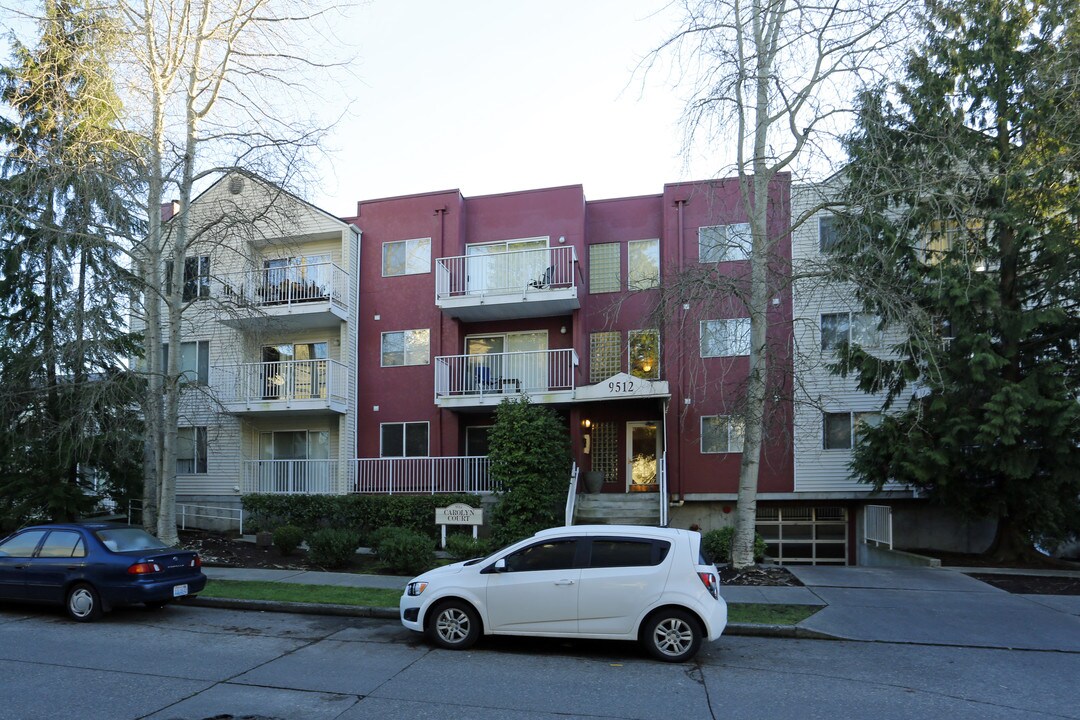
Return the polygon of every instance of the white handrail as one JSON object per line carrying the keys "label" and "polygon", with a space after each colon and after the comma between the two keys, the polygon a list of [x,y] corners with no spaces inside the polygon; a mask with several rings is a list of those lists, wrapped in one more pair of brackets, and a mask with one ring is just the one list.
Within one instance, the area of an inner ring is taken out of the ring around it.
{"label": "white handrail", "polygon": [[570,348],[548,350],[443,356],[435,357],[435,397],[481,396],[497,394],[536,394],[575,389],[575,369],[579,362],[576,351]]}
{"label": "white handrail", "polygon": [[435,263],[436,300],[473,295],[479,296],[518,293],[528,294],[576,287],[575,265],[577,261],[575,246],[568,245],[553,247],[438,258]]}
{"label": "white handrail", "polygon": [[578,487],[578,481],[580,470],[575,461],[572,466],[565,510],[565,525],[570,527],[573,523],[573,519]]}

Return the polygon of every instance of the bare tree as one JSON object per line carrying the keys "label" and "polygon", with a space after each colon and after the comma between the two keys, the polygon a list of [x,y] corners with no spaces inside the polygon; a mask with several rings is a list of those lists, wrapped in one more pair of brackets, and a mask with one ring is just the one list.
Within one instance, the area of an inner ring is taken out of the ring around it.
{"label": "bare tree", "polygon": [[[305,55],[305,49],[328,52],[327,48],[342,47],[328,29],[336,8],[299,0],[148,0],[118,3],[115,10],[126,26],[128,42],[121,63],[129,127],[144,136],[142,198],[148,221],[146,236],[137,239],[132,252],[145,283],[141,305],[147,376],[144,523],[166,541],[176,541],[175,473],[181,393],[180,353],[175,351],[163,358],[162,342],[179,349],[184,312],[185,258],[194,244],[205,240],[206,217],[196,222],[187,208],[207,177],[227,169],[244,168],[283,186],[297,184],[309,169],[303,159],[317,148],[329,125],[305,116],[306,99],[329,69],[342,66],[335,61],[317,61]],[[180,201],[177,214],[164,223],[160,209],[167,198]],[[262,213],[248,208],[239,216],[249,223]]]}
{"label": "bare tree", "polygon": [[[882,71],[884,60],[905,37],[897,29],[905,24],[903,0],[681,0],[684,19],[682,28],[648,56],[645,67],[651,71],[670,57],[691,94],[684,116],[688,151],[698,142],[729,143],[732,156],[721,174],[739,178],[741,198],[751,229],[750,273],[743,283],[716,283],[715,272],[697,284],[703,293],[730,292],[741,301],[750,319],[749,375],[745,383],[744,423],[745,431],[736,512],[733,564],[737,569],[752,566],[759,467],[771,377],[778,377],[769,369],[776,351],[767,341],[769,303],[778,287],[791,281],[791,268],[776,252],[777,244],[821,206],[813,207],[783,227],[768,225],[770,188],[782,172],[828,175],[831,158],[839,157],[837,139],[852,108],[846,91]],[[693,277],[667,284],[685,294],[695,282]]]}

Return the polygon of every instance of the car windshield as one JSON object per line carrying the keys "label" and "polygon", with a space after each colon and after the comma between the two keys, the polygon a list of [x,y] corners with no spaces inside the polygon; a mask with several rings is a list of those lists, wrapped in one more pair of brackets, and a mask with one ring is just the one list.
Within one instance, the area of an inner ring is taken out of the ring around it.
{"label": "car windshield", "polygon": [[118,528],[114,529],[99,530],[95,534],[109,550],[116,552],[163,549],[170,547],[157,538],[138,528]]}

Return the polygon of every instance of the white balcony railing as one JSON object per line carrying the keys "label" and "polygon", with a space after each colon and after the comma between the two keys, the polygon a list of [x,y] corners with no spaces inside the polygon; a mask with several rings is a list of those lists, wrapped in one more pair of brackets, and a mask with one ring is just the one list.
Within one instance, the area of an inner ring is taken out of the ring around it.
{"label": "white balcony railing", "polygon": [[339,462],[335,460],[292,460],[260,460],[243,462],[243,493],[292,494],[328,494],[337,492],[338,482]]}
{"label": "white balcony railing", "polygon": [[553,350],[447,356],[435,357],[435,398],[524,393],[533,395],[558,391],[573,390],[575,386],[575,369],[578,364],[578,357],[574,349],[557,349]]}
{"label": "white balcony railing", "polygon": [[254,307],[268,309],[326,302],[344,309],[348,295],[348,274],[336,264],[328,262],[257,270],[223,275],[216,279],[215,296],[223,302],[243,307]]}
{"label": "white balcony railing", "polygon": [[436,300],[458,297],[542,292],[575,287],[576,249],[569,245],[548,248],[436,258]]}
{"label": "white balcony railing", "polygon": [[222,402],[271,402],[290,403],[298,401],[325,401],[329,403],[343,403],[347,401],[348,373],[346,366],[336,361],[325,359],[311,360],[281,361],[254,363],[215,367],[214,385]]}
{"label": "white balcony railing", "polygon": [[490,478],[488,457],[484,456],[466,456],[462,457],[426,457],[362,458],[355,460],[351,491],[358,493],[416,493],[433,494],[456,493],[489,493],[495,490]]}

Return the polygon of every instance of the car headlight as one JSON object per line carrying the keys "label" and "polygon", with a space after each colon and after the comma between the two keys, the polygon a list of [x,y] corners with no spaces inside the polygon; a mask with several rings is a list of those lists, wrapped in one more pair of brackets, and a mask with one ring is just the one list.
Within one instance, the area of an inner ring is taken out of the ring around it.
{"label": "car headlight", "polygon": [[406,594],[410,596],[418,596],[425,590],[428,584],[428,582],[418,581],[408,583],[406,590]]}

